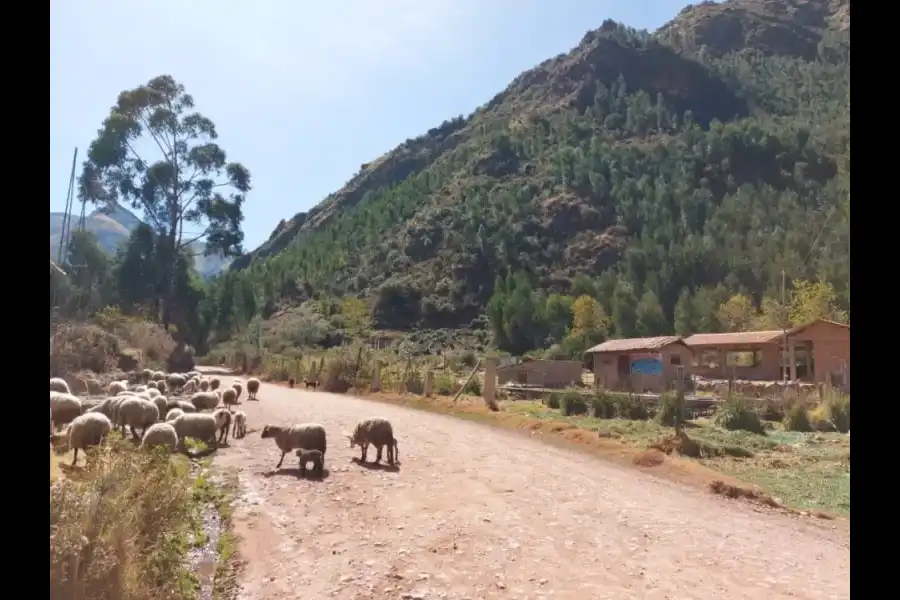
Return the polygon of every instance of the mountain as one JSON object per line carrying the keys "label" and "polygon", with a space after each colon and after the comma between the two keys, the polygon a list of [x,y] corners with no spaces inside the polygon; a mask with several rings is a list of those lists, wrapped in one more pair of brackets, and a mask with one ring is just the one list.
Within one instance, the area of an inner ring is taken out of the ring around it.
{"label": "mountain", "polygon": [[570,51],[521,74],[503,91],[470,115],[453,118],[361,167],[348,183],[309,211],[282,221],[262,246],[233,262],[228,277],[254,285],[266,307],[301,303],[315,295],[359,295],[373,298],[376,326],[393,329],[465,327],[484,313],[499,278],[521,273],[540,290],[570,293],[578,275],[590,276],[618,335],[670,329],[688,309],[695,321],[708,317],[725,293],[745,292],[756,304],[779,288],[781,278],[827,281],[849,309],[849,1],[836,0],[733,0],[689,6],[652,35],[607,20]]}
{"label": "mountain", "polygon": [[[101,248],[109,254],[114,255],[120,245],[127,241],[131,233],[141,221],[132,213],[120,205],[109,211],[96,210],[85,217],[85,229],[95,235]],[[202,242],[196,242],[194,251],[199,254],[195,259],[195,267],[200,275],[205,278],[211,277],[225,270],[229,265],[231,261],[218,256],[203,256],[202,251],[204,247]],[[50,257],[57,260],[64,214],[50,212]],[[78,217],[74,216],[76,226]]]}

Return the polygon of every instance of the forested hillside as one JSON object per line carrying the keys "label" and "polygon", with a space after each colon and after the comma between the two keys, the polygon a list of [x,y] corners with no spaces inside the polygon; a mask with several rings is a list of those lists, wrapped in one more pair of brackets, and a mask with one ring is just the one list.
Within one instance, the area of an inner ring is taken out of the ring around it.
{"label": "forested hillside", "polygon": [[734,0],[688,7],[654,35],[608,21],[568,52],[524,73],[471,116],[454,118],[362,167],[347,185],[310,211],[283,222],[263,246],[239,259],[216,283],[209,310],[219,340],[238,332],[257,315],[268,319],[281,307],[299,305],[311,299],[357,296],[369,299],[375,327],[389,329],[481,328],[491,323],[497,344],[516,353],[561,341],[571,320],[573,297],[585,294],[596,298],[605,337],[729,328],[721,314],[728,299],[749,300],[752,314],[780,295],[782,282],[799,294],[816,283],[823,310],[849,313],[849,123],[850,91],[849,2],[834,0]]}

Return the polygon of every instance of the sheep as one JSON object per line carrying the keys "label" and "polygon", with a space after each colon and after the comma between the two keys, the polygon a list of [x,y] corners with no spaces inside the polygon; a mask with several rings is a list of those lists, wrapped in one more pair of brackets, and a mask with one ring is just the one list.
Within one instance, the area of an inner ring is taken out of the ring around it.
{"label": "sheep", "polygon": [[142,380],[146,382],[150,380],[152,378],[153,372],[151,369],[146,368],[141,371],[140,375]]}
{"label": "sheep", "polygon": [[50,391],[50,408],[54,425],[57,427],[70,423],[76,418],[82,414],[83,408],[81,400],[76,396],[66,393]]}
{"label": "sheep", "polygon": [[65,394],[72,394],[68,384],[64,379],[60,378],[51,378],[49,386],[51,392],[57,392]]}
{"label": "sheep", "polygon": [[165,419],[166,422],[170,422],[177,418],[186,413],[180,408],[171,408],[167,413]]}
{"label": "sheep", "polygon": [[210,381],[209,385],[210,389],[214,391],[218,389],[221,383],[219,379],[217,378],[212,378]]}
{"label": "sheep", "polygon": [[113,422],[116,422],[116,410],[118,406],[127,396],[114,396],[116,397],[106,398],[97,405],[85,411],[91,413],[98,413],[103,414]]}
{"label": "sheep", "polygon": [[382,457],[382,448],[387,445],[388,451],[388,463],[393,466],[398,459],[397,442],[393,435],[392,425],[388,420],[381,418],[371,418],[360,421],[357,425],[352,435],[348,436],[351,449],[358,444],[361,449],[361,461],[365,462],[369,444],[374,445],[377,450],[376,463],[380,462]]}
{"label": "sheep", "polygon": [[148,381],[147,386],[148,390],[151,389],[158,389],[158,382],[156,381]]}
{"label": "sheep", "polygon": [[163,394],[167,393],[169,387],[164,380],[162,380],[157,382],[157,388],[159,392]]}
{"label": "sheep", "polygon": [[301,448],[296,451],[299,461],[300,471],[301,477],[306,477],[307,472],[306,467],[307,463],[312,462],[314,475],[320,478],[323,476],[324,466],[324,458],[322,452],[318,450]]}
{"label": "sheep", "polygon": [[108,385],[107,390],[107,395],[114,396],[121,392],[127,391],[128,387],[127,384],[121,381],[113,381]]}
{"label": "sheep", "polygon": [[183,375],[177,374],[171,374],[167,377],[166,381],[173,390],[181,388],[187,383],[187,379]]}
{"label": "sheep", "polygon": [[168,408],[168,399],[164,396],[159,395],[153,398],[152,402],[155,404],[159,412],[160,418],[167,414]]}
{"label": "sheep", "polygon": [[192,394],[196,392],[197,386],[196,380],[193,379],[185,383],[185,384],[181,389],[182,394]]}
{"label": "sheep", "polygon": [[[190,437],[211,445],[213,449],[217,449],[219,443],[216,435],[220,433],[220,426],[226,417],[217,418],[214,414],[206,413],[191,413],[182,415],[170,422],[178,436],[179,442],[179,446],[183,447],[185,438]],[[230,419],[229,411],[222,411],[226,413]]]}
{"label": "sheep", "polygon": [[137,393],[144,392],[150,389],[147,385],[140,385],[135,387],[132,391],[133,391]]}
{"label": "sheep", "polygon": [[233,414],[234,429],[232,434],[234,438],[240,439],[246,436],[246,423],[247,415],[242,411],[238,411]]}
{"label": "sheep", "polygon": [[196,408],[191,402],[182,400],[172,400],[167,404],[167,409],[170,410],[176,408],[181,409],[185,413],[192,413],[197,412]]}
{"label": "sheep", "polygon": [[231,428],[232,418],[232,414],[230,410],[224,409],[217,409],[212,414],[216,421],[217,427],[221,433],[219,443],[227,442],[228,435]]}
{"label": "sheep", "polygon": [[218,406],[220,399],[219,394],[212,392],[199,392],[192,395],[189,400],[194,407],[198,411],[214,409]]}
{"label": "sheep", "polygon": [[232,389],[234,389],[236,393],[235,403],[237,403],[243,391],[243,384],[239,381],[234,381],[232,384]]}
{"label": "sheep", "polygon": [[233,388],[228,388],[221,391],[221,398],[222,402],[225,406],[231,410],[230,406],[237,404],[237,391]]}
{"label": "sheep", "polygon": [[157,423],[149,427],[144,433],[140,447],[150,447],[162,445],[166,446],[170,452],[175,450],[178,445],[178,436],[174,427],[169,423]]}
{"label": "sheep", "polygon": [[145,394],[148,398],[152,400],[154,398],[160,395],[162,395],[162,392],[157,388],[151,388],[140,394]]}
{"label": "sheep", "polygon": [[210,381],[205,379],[201,379],[199,383],[199,387],[201,391],[205,392],[209,390],[210,386]]}
{"label": "sheep", "polygon": [[79,416],[70,423],[67,432],[67,442],[69,448],[74,449],[72,466],[76,465],[79,449],[85,450],[90,447],[100,445],[112,429],[112,423],[103,413],[91,412]]}
{"label": "sheep", "polygon": [[140,440],[135,428],[140,428],[144,434],[148,428],[159,420],[159,410],[153,402],[136,397],[124,399],[118,407],[116,424],[121,427],[124,433],[125,426],[128,426],[134,439]]}
{"label": "sheep", "polygon": [[256,396],[259,390],[260,386],[260,380],[256,378],[251,378],[246,381],[246,386],[248,394],[248,400],[257,400]]}
{"label": "sheep", "polygon": [[164,372],[160,371],[154,371],[152,375],[152,380],[156,382],[162,381],[166,378],[166,374]]}
{"label": "sheep", "polygon": [[275,468],[280,468],[287,453],[299,448],[314,449],[321,451],[324,457],[326,450],[326,434],[323,426],[315,423],[308,423],[289,426],[266,425],[263,429],[261,437],[265,439],[274,438],[276,444],[282,453],[279,461]]}
{"label": "sheep", "polygon": [[192,379],[198,378],[202,375],[199,371],[193,370],[189,371],[186,375],[187,378]]}

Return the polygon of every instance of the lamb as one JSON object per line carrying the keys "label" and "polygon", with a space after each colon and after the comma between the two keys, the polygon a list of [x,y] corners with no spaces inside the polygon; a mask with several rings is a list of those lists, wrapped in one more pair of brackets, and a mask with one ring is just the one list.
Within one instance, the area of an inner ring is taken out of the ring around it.
{"label": "lamb", "polygon": [[174,427],[169,423],[156,423],[150,427],[144,432],[141,447],[152,447],[162,445],[166,446],[170,452],[174,451],[178,445],[178,436]]}
{"label": "lamb", "polygon": [[72,466],[76,465],[79,449],[85,450],[90,447],[100,445],[112,429],[112,422],[102,413],[93,412],[82,414],[70,423],[67,433],[68,447],[74,449]]}
{"label": "lamb", "polygon": [[179,374],[171,374],[167,377],[166,381],[173,390],[181,388],[185,385],[187,381],[185,377]]}
{"label": "lamb", "polygon": [[118,407],[117,416],[117,424],[121,427],[124,433],[124,427],[128,426],[134,439],[140,440],[135,428],[140,428],[144,434],[148,428],[159,420],[159,410],[153,402],[136,397],[124,399]]}
{"label": "lamb", "polygon": [[230,410],[232,406],[237,404],[237,392],[235,388],[228,388],[221,391],[221,399],[223,404]]}
{"label": "lamb", "polygon": [[166,422],[170,422],[177,418],[186,413],[180,408],[171,408],[167,413],[165,419]]}
{"label": "lamb", "polygon": [[246,384],[248,395],[248,400],[257,400],[256,396],[259,390],[260,386],[260,380],[256,378],[251,378],[247,380]]}
{"label": "lamb", "polygon": [[[220,424],[225,418],[217,419],[214,414],[204,413],[191,413],[182,415],[170,422],[178,436],[179,442],[179,446],[183,448],[184,440],[188,437],[190,437],[211,445],[214,449],[218,448],[218,444],[217,435],[220,430]],[[228,411],[224,411],[230,417]]]}
{"label": "lamb", "polygon": [[227,442],[228,435],[231,428],[232,418],[232,414],[230,410],[224,409],[217,409],[212,414],[216,421],[218,430],[221,432],[219,443]]}
{"label": "lamb", "polygon": [[361,461],[365,462],[369,444],[374,445],[377,450],[376,463],[380,462],[382,457],[382,448],[387,445],[388,451],[388,463],[393,466],[398,459],[397,441],[394,437],[391,423],[387,420],[382,418],[372,418],[359,421],[352,435],[348,436],[351,448],[359,444],[361,450]]}
{"label": "lamb", "polygon": [[217,378],[212,378],[209,383],[209,385],[210,389],[214,391],[218,389],[221,383],[219,379]]}
{"label": "lamb", "polygon": [[236,393],[235,403],[237,403],[243,391],[243,387],[241,381],[234,381],[232,384],[232,389],[234,389]]}
{"label": "lamb", "polygon": [[280,468],[287,453],[300,448],[320,450],[324,458],[326,450],[326,432],[322,425],[314,423],[308,423],[289,426],[266,425],[263,429],[261,437],[264,439],[269,438],[274,438],[276,444],[282,453],[279,461],[275,468]]}
{"label": "lamb", "polygon": [[234,438],[242,438],[246,436],[246,423],[247,415],[242,411],[238,411],[233,414],[234,428],[232,434]]}
{"label": "lamb", "polygon": [[215,409],[218,405],[220,400],[219,394],[212,392],[199,392],[192,395],[189,400],[194,407],[198,411]]}
{"label": "lamb", "polygon": [[127,384],[121,381],[113,381],[108,385],[107,390],[107,395],[114,396],[121,392],[127,391],[128,387]]}
{"label": "lamb", "polygon": [[210,386],[210,381],[205,379],[201,379],[199,383],[199,387],[201,391],[205,392],[209,390]]}
{"label": "lamb", "polygon": [[65,394],[72,394],[68,384],[64,379],[60,378],[51,378],[49,386],[51,392],[57,392]]}
{"label": "lamb", "polygon": [[301,448],[296,451],[299,461],[301,477],[306,477],[307,472],[306,467],[307,463],[312,462],[314,466],[312,470],[315,476],[320,478],[323,476],[324,468],[324,458],[322,452],[318,450]]}
{"label": "lamb", "polygon": [[50,391],[50,407],[53,423],[57,427],[70,423],[83,413],[83,408],[81,400],[76,396],[66,393]]}

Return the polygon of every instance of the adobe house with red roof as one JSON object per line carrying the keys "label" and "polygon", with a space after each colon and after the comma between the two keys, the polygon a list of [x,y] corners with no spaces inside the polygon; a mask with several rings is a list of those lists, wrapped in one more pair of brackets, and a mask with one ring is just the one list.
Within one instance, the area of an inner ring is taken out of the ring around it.
{"label": "adobe house with red roof", "polygon": [[658,337],[622,339],[609,340],[590,349],[585,352],[593,356],[593,366],[595,385],[611,390],[660,393],[674,387],[679,366],[681,367],[685,376],[690,375],[693,353],[681,338],[676,336],[660,336]]}

